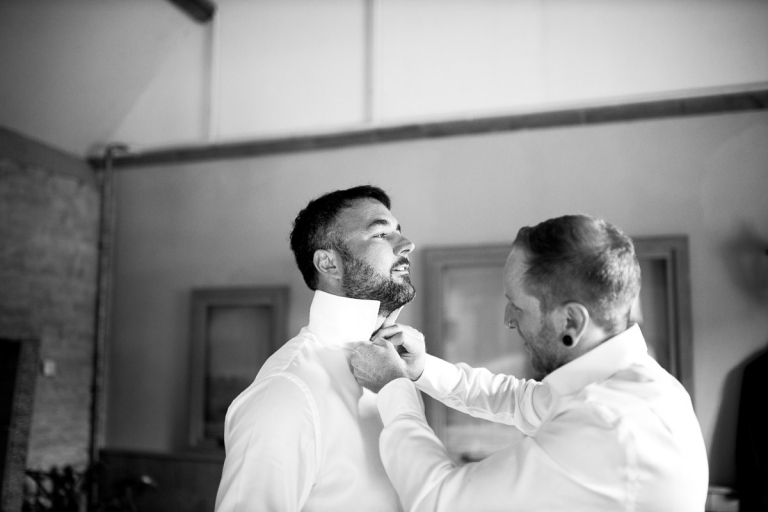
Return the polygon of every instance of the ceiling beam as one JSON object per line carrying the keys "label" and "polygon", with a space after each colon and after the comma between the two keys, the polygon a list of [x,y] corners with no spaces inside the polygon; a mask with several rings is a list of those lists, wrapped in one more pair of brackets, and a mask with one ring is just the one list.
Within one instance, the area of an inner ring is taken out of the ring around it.
{"label": "ceiling beam", "polygon": [[216,8],[215,4],[210,0],[168,0],[186,13],[197,22],[204,23],[210,22],[213,18]]}
{"label": "ceiling beam", "polygon": [[[647,120],[668,118],[768,110],[768,83],[762,83],[743,91],[702,94],[688,94],[645,100],[638,100],[615,103],[609,102],[587,106],[496,116],[355,129],[339,132],[214,144],[210,145],[162,149],[116,155],[114,159],[115,169],[155,165],[254,157],[275,154],[329,149],[392,142],[500,132]],[[104,167],[102,156],[89,158],[89,163],[96,169]]]}

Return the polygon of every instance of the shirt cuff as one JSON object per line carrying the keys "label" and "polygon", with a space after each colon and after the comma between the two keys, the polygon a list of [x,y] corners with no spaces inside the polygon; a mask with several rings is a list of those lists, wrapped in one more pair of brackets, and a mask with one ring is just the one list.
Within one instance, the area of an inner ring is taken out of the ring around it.
{"label": "shirt cuff", "polygon": [[442,396],[450,393],[455,386],[460,378],[460,374],[455,365],[434,356],[427,355],[424,370],[419,378],[414,383],[418,389],[426,392],[432,396],[436,394]]}
{"label": "shirt cuff", "polygon": [[399,415],[423,415],[421,403],[418,393],[412,381],[407,378],[398,378],[385,385],[379,392],[377,396],[377,405],[384,427],[389,426]]}

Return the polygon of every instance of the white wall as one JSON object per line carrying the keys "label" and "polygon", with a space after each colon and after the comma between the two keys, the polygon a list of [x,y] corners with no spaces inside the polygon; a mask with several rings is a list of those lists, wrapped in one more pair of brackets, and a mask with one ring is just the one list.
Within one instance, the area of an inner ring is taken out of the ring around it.
{"label": "white wall", "polygon": [[0,2],[0,124],[76,155],[84,155],[114,141],[127,143],[136,151],[173,145],[198,144],[445,116],[468,116],[675,91],[768,82],[768,1],[760,0],[400,0],[218,0],[213,24],[199,25],[167,1],[97,2],[90,0],[47,1],[7,0]]}
{"label": "white wall", "polygon": [[[416,287],[424,289],[419,249],[431,245],[501,243],[511,241],[519,227],[565,213],[584,212],[608,218],[631,235],[687,234],[690,238],[693,305],[695,404],[710,452],[713,483],[733,483],[733,449],[739,364],[768,342],[768,298],[758,296],[740,280],[738,261],[752,255],[740,251],[748,238],[768,248],[768,113],[737,114],[516,132],[384,144],[229,161],[119,171],[115,331],[110,364],[108,444],[114,448],[170,450],[183,448],[186,437],[189,290],[198,286],[290,284],[291,288],[290,333],[305,325],[311,296],[294,265],[287,240],[293,218],[308,200],[330,190],[365,183],[379,184],[393,196],[393,212],[417,247],[412,268]],[[422,305],[419,296],[400,318],[423,328]]]}
{"label": "white wall", "polygon": [[[211,141],[261,137],[273,134],[324,130],[345,126],[450,116],[469,116],[502,110],[541,108],[557,104],[768,81],[768,1],[654,0],[645,2],[606,0],[575,2],[559,0],[429,0],[327,1],[223,0],[215,23]],[[366,4],[373,5],[371,26],[365,28]],[[372,119],[366,119],[366,102],[371,101]],[[116,136],[129,140],[139,134],[123,133]],[[368,82],[366,64],[373,70]]]}

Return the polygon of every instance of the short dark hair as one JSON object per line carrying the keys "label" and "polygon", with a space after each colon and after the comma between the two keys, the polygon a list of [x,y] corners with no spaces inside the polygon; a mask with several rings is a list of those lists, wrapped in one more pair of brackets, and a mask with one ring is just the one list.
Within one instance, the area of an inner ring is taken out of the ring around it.
{"label": "short dark hair", "polygon": [[293,223],[293,228],[290,234],[290,246],[305,282],[311,290],[317,290],[318,278],[313,260],[315,251],[321,249],[335,249],[343,252],[344,241],[336,230],[336,220],[341,211],[352,206],[355,201],[366,199],[372,199],[384,205],[387,209],[391,209],[391,202],[389,197],[381,188],[370,185],[364,185],[342,190],[337,190],[323,195],[311,201],[304,209],[300,211]]}
{"label": "short dark hair", "polygon": [[631,239],[616,227],[604,220],[584,215],[569,215],[547,220],[535,226],[521,228],[513,244],[526,252],[528,267],[523,279],[526,292],[538,298],[545,313],[570,301],[580,302],[587,307],[593,320],[611,335],[625,330],[629,322],[630,309],[640,290],[640,268]]}

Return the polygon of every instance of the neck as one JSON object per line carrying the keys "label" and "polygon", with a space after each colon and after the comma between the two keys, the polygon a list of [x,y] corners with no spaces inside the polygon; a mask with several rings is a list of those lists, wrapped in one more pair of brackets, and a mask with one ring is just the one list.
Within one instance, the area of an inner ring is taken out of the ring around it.
{"label": "neck", "polygon": [[317,289],[326,293],[342,297],[346,297],[342,290],[341,286],[339,281],[335,280],[330,280],[320,279],[317,285]]}
{"label": "neck", "polygon": [[581,335],[577,344],[572,347],[566,347],[561,343],[562,339],[558,340],[559,352],[561,357],[559,367],[569,363],[587,353],[599,345],[608,338],[604,333],[601,328],[590,324],[582,335]]}

